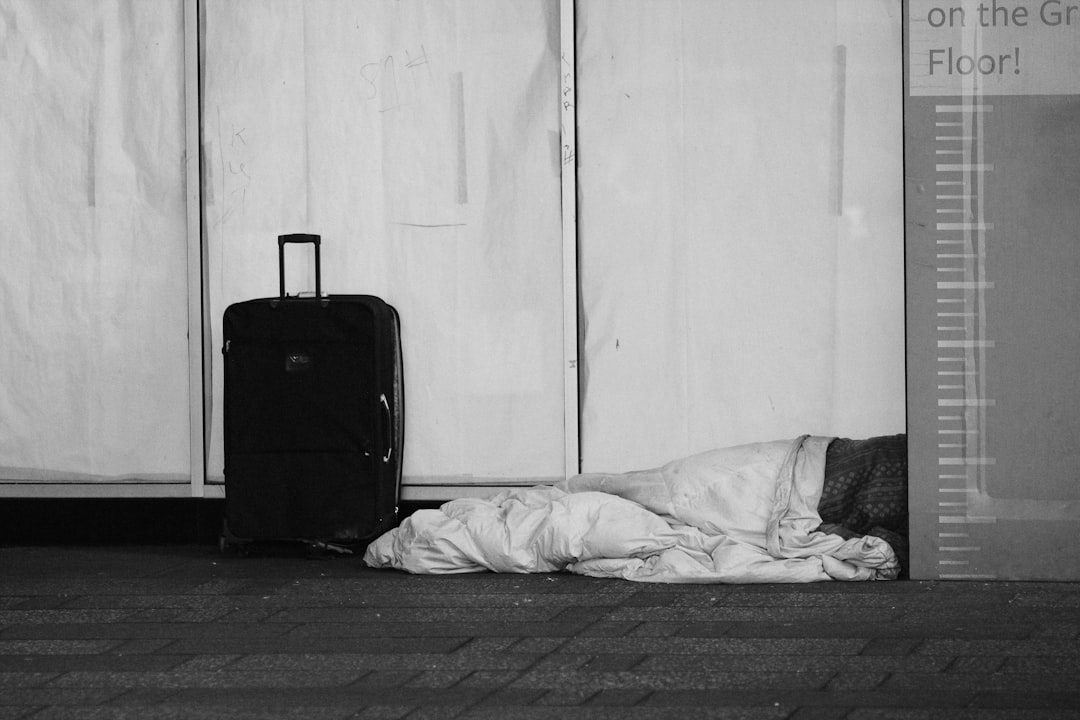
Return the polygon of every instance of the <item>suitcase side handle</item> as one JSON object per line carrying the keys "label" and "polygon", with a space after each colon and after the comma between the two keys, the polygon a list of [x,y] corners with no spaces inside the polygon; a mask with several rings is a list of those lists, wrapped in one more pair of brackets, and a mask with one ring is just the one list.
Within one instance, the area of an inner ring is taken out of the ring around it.
{"label": "suitcase side handle", "polygon": [[321,259],[320,254],[321,236],[314,234],[286,234],[278,236],[279,254],[279,300],[283,302],[286,298],[285,287],[285,270],[284,249],[286,244],[313,244],[315,255],[315,297],[325,304],[321,290]]}
{"label": "suitcase side handle", "polygon": [[388,400],[385,394],[380,394],[380,402],[383,413],[383,417],[386,422],[385,427],[385,437],[387,441],[387,447],[386,452],[382,459],[383,463],[388,463],[391,458],[395,444],[393,419]]}

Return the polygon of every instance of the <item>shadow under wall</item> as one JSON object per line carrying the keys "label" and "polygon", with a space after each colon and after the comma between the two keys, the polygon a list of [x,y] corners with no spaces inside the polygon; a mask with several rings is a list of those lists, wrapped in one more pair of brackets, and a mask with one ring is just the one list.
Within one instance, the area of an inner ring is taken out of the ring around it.
{"label": "shadow under wall", "polygon": [[[32,499],[14,498],[0,500],[0,544],[9,545],[112,544],[219,544],[225,508],[224,499]],[[437,503],[401,503],[399,515],[403,518],[420,508],[437,507]]]}

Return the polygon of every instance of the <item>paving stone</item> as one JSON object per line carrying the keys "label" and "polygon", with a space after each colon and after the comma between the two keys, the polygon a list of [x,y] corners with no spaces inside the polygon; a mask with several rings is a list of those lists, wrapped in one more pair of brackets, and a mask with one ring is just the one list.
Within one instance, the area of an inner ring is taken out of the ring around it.
{"label": "paving stone", "polygon": [[143,655],[162,651],[169,647],[170,644],[174,642],[172,638],[137,638],[124,641],[114,646],[111,651],[120,655]]}
{"label": "paving stone", "polygon": [[[516,653],[526,653],[534,651],[518,647],[519,638],[505,637],[474,637],[467,640],[453,652],[460,655],[469,655],[480,654],[484,655],[511,650]],[[558,639],[554,642],[562,643],[564,639]]]}
{"label": "paving stone", "polygon": [[1004,640],[994,639],[976,640],[954,639],[937,639],[927,640],[918,646],[915,653],[926,654],[977,656],[996,655],[1018,657],[1032,657],[1036,656],[1080,658],[1080,644],[1068,638],[1029,638],[1022,640]]}
{"label": "paving stone", "polygon": [[573,707],[582,705],[599,692],[592,688],[557,688],[547,690],[534,704],[538,706]]}
{"label": "paving stone", "polygon": [[7,597],[0,599],[0,608],[8,609],[31,610],[60,608],[66,606],[71,601],[71,597],[64,595],[48,595],[44,596],[35,596],[26,598],[14,597]]}
{"label": "paving stone", "polygon": [[845,609],[842,618],[834,607],[811,607],[767,606],[763,607],[721,606],[711,604],[702,606],[622,607],[610,611],[610,620],[621,620],[682,622],[783,623],[816,623],[835,624],[841,621],[847,623],[884,623],[894,621],[899,613],[887,608],[863,608]]}
{"label": "paving stone", "polygon": [[107,702],[121,694],[121,690],[115,689],[91,688],[23,687],[4,688],[2,705],[50,706],[83,705],[97,705]]}
{"label": "paving stone", "polygon": [[567,637],[528,637],[516,640],[513,646],[514,652],[545,654],[561,649],[567,642]]}
{"label": "paving stone", "polygon": [[667,592],[658,592],[652,589],[639,591],[625,598],[621,604],[623,608],[631,609],[638,608],[678,608],[711,607],[722,601],[726,601],[731,594],[716,586],[711,586],[707,588],[693,588],[685,590],[675,595]]}
{"label": "paving stone", "polygon": [[[566,707],[555,706],[545,707],[518,707],[508,711],[504,708],[470,708],[458,717],[464,720],[563,720],[569,716],[579,720],[688,720],[687,708],[644,707],[594,706],[575,706],[569,715]],[[745,708],[723,707],[719,708],[702,705],[694,708],[692,716],[695,720],[784,720],[790,713],[790,709],[749,707]]]}
{"label": "paving stone", "polygon": [[[1077,678],[1072,675],[1050,674],[990,673],[944,673],[934,674],[912,673],[893,673],[881,686],[888,690],[919,690],[925,692],[941,690],[956,690],[1010,692],[1025,693],[1039,690],[1054,691],[1064,688],[1076,687]],[[1080,687],[1074,697],[1080,703]]]}
{"label": "paving stone", "polygon": [[581,668],[585,672],[605,672],[630,671],[640,664],[647,657],[643,654],[605,654],[593,658]]}
{"label": "paving stone", "polygon": [[857,654],[865,647],[865,640],[842,638],[805,639],[747,638],[712,638],[672,637],[658,638],[621,637],[617,638],[574,638],[562,648],[568,652],[579,652],[592,654],[615,653],[671,654],[706,655],[721,654],[753,655],[758,654],[824,655]]}
{"label": "paving stone", "polygon": [[308,720],[345,720],[353,715],[352,708],[312,707],[262,708],[256,711],[248,711],[242,708],[205,706],[201,707],[164,705],[155,706],[109,706],[46,708],[32,716],[38,720],[232,720],[294,720],[299,717]]}
{"label": "paving stone", "polygon": [[1074,658],[1080,658],[1080,643],[1075,642],[1072,638],[1063,637],[1055,638],[1030,638],[1015,642],[1010,648],[1008,654],[1019,657],[1024,656],[1050,656]]}
{"label": "paving stone", "polygon": [[531,665],[531,669],[538,672],[547,671],[555,671],[578,670],[583,667],[592,660],[594,656],[586,654],[563,653],[562,651],[550,654],[541,658]]}
{"label": "paving stone", "polygon": [[586,703],[589,706],[601,706],[624,707],[637,705],[651,694],[651,690],[626,688],[614,690],[601,690],[588,699]]}
{"label": "paving stone", "polygon": [[671,637],[677,635],[683,627],[682,623],[672,621],[668,622],[644,622],[637,625],[626,634],[632,637]]}
{"label": "paving stone", "polygon": [[1031,674],[1067,674],[1077,678],[1077,686],[1080,687],[1080,657],[1028,656],[1002,658],[1001,666],[995,669],[1008,673],[1013,672]]}
{"label": "paving stone", "polygon": [[336,641],[320,637],[314,642],[303,633],[297,632],[290,633],[280,639],[299,648],[313,649],[322,647],[321,652],[361,652],[365,654],[450,653],[462,650],[468,645],[470,639],[460,636],[446,636],[426,637],[421,629],[409,637],[398,638],[372,637],[368,638],[358,637],[341,638]]}
{"label": "paving stone", "polygon": [[833,677],[833,673],[757,673],[741,672],[719,673],[688,672],[682,673],[610,672],[592,673],[577,671],[532,670],[525,673],[512,683],[511,687],[596,690],[613,689],[688,690],[722,690],[755,689],[820,689]]}
{"label": "paving stone", "polygon": [[987,708],[1003,708],[1039,710],[1067,710],[1080,714],[1080,692],[1074,690],[1070,692],[1063,692],[1060,688],[1071,687],[1067,685],[1054,689],[1039,690],[1036,686],[1023,690],[993,689],[977,693],[972,703],[972,707]]}
{"label": "paving stone", "polygon": [[[761,637],[817,637],[881,639],[950,638],[976,639],[981,638],[1026,638],[1032,631],[1031,626],[990,622],[947,623],[886,621],[876,624],[836,622],[822,623],[745,623],[733,625],[725,634],[732,636]],[[696,630],[704,635],[708,632],[706,624],[688,624],[681,634]]]}
{"label": "paving stone", "polygon": [[438,705],[432,706],[420,706],[414,709],[409,715],[410,720],[447,720],[451,718],[459,717],[462,712],[465,708],[463,706],[449,705]]}
{"label": "paving stone", "polygon": [[0,631],[0,639],[144,639],[149,638],[250,639],[254,637],[278,637],[292,630],[291,626],[283,624],[235,624],[218,622],[212,623],[134,623],[86,620],[73,623],[65,622],[11,625]]}
{"label": "paving stone", "polygon": [[697,670],[715,672],[745,671],[756,672],[840,672],[845,671],[887,673],[904,671],[909,672],[940,672],[953,662],[953,658],[941,656],[868,655],[841,655],[837,656],[815,655],[713,655],[703,656],[684,654],[680,655],[649,655],[634,669],[642,671],[684,672]]}
{"label": "paving stone", "polygon": [[184,660],[172,669],[177,672],[194,672],[219,670],[233,664],[243,656],[235,654],[204,654],[206,655],[185,656]]}
{"label": "paving stone", "polygon": [[787,720],[844,720],[849,717],[852,708],[844,707],[805,707],[797,708],[790,716]]}
{"label": "paving stone", "polygon": [[0,705],[0,720],[17,720],[28,717],[33,714],[47,709],[34,706],[12,705]]}
{"label": "paving stone", "polygon": [[0,673],[21,672],[60,673],[82,671],[166,671],[174,669],[184,661],[187,656],[165,655],[121,655],[109,653],[98,655],[61,655],[57,654],[14,656],[0,656]]}
{"label": "paving stone", "polygon": [[428,688],[435,689],[452,687],[459,684],[470,674],[471,670],[424,670],[411,678],[404,684],[402,688]]}
{"label": "paving stone", "polygon": [[[386,622],[372,621],[349,623],[308,623],[297,626],[290,631],[294,636],[315,637],[360,637],[367,638],[380,637],[393,638],[421,636],[427,637],[572,637],[582,630],[582,624],[545,623],[541,622],[427,622],[423,623],[409,622]],[[271,627],[277,623],[260,623]]]}
{"label": "paving stone", "polygon": [[[209,595],[224,595],[229,596],[233,599],[238,595],[246,594],[245,591],[248,581],[240,579],[228,578],[215,578],[196,584],[189,589],[189,594],[202,596]],[[201,599],[204,603],[208,598],[202,597]]]}
{"label": "paving stone", "polygon": [[779,688],[767,690],[754,689],[721,691],[713,690],[661,690],[653,693],[642,703],[647,706],[705,707],[711,706],[760,707],[786,708],[784,718],[798,707],[887,708],[934,708],[937,713],[946,712],[938,717],[950,717],[953,709],[966,707],[973,701],[974,694],[967,692],[938,692],[933,694],[906,692],[885,692],[879,689],[870,691],[821,691]]}
{"label": "paving stone", "polygon": [[406,670],[378,669],[365,674],[359,679],[352,683],[352,688],[356,689],[395,688],[400,688],[419,675],[420,671],[416,669]]}
{"label": "paving stone", "polygon": [[159,688],[136,688],[121,693],[108,702],[112,705],[147,707],[164,704],[177,694],[175,690],[163,690]]}
{"label": "paving stone", "polygon": [[101,610],[84,609],[49,608],[51,609],[33,609],[29,610],[15,609],[0,610],[0,625],[7,626],[32,625],[54,625],[68,623],[103,624],[108,623],[118,623],[130,617],[135,613],[129,610],[123,610],[105,609]]}
{"label": "paving stone", "polygon": [[556,612],[547,619],[555,622],[588,624],[598,622],[608,618],[611,612],[610,608],[604,607],[595,607],[571,605],[558,608]]}
{"label": "paving stone", "polygon": [[287,710],[296,712],[295,718],[304,718],[299,713],[315,708],[330,708],[338,712],[347,711],[345,716],[350,717],[363,707],[379,705],[402,705],[404,701],[398,688],[365,688],[350,685],[336,688],[291,687],[283,686],[271,688],[178,688],[167,703],[175,708],[189,707],[194,709],[213,708],[222,711],[232,710],[256,717],[262,712],[279,713]]}
{"label": "paving stone", "polygon": [[217,671],[175,672],[133,672],[77,671],[64,674],[49,682],[48,687],[79,688],[182,688],[186,687],[231,688],[317,687],[326,688],[342,686],[353,682],[362,674],[355,671],[333,672]]}
{"label": "paving stone", "polygon": [[826,690],[833,691],[872,690],[881,686],[890,675],[886,673],[874,672],[849,672],[838,672],[825,686]]}
{"label": "paving stone", "polygon": [[376,637],[372,638],[356,637],[335,638],[318,635],[312,637],[301,634],[289,634],[269,637],[256,637],[250,638],[236,637],[218,638],[206,637],[179,639],[169,646],[169,652],[192,654],[300,654],[306,652],[322,654],[371,654],[449,653],[462,646],[467,640],[460,637],[416,637],[394,638]]}
{"label": "paving stone", "polygon": [[335,606],[366,608],[503,608],[511,607],[564,608],[571,606],[609,608],[617,607],[624,601],[619,595],[601,594],[537,593],[533,594],[489,593],[447,594],[426,592],[404,596],[387,594],[372,595],[365,591],[350,593],[327,589],[322,591],[305,589],[304,591],[289,591],[281,592],[271,599],[287,605],[296,605],[300,597],[305,607]]}
{"label": "paving stone", "polygon": [[209,596],[189,594],[175,595],[148,594],[144,595],[109,595],[84,595],[68,600],[64,607],[71,609],[121,609],[144,610],[150,609],[163,610],[205,610],[214,611],[231,610],[241,606],[256,604],[265,604],[265,601],[243,596]]}
{"label": "paving stone", "polygon": [[561,613],[557,607],[531,607],[459,608],[436,607],[352,608],[297,608],[281,610],[269,618],[266,622],[351,624],[376,622],[409,624],[458,622],[466,624],[488,622],[504,623],[509,622],[529,623],[552,622],[562,622],[555,617]]}
{"label": "paving stone", "polygon": [[[142,594],[168,594],[185,590],[192,585],[187,582],[165,581],[158,579],[117,575],[92,578],[67,577],[64,569],[55,565],[56,559],[50,557],[48,561],[50,577],[18,577],[10,567],[1,570],[2,591],[5,596],[50,597],[63,598],[67,601],[84,596],[132,596]],[[39,568],[32,572],[41,575]]]}
{"label": "paving stone", "polygon": [[529,690],[503,687],[489,694],[479,701],[479,706],[499,706],[504,713],[512,712],[516,707],[532,705],[538,702],[548,691],[544,689],[533,689]]}
{"label": "paving stone", "polygon": [[405,705],[377,705],[364,708],[354,715],[355,720],[399,720],[405,717],[415,709],[413,706]]}
{"label": "paving stone", "polygon": [[626,635],[632,631],[638,623],[634,622],[608,621],[601,620],[587,625],[575,634],[580,637],[618,637]]}
{"label": "paving stone", "polygon": [[473,706],[491,693],[485,689],[455,687],[450,689],[402,688],[408,676],[393,679],[386,677],[376,679],[366,675],[361,681],[349,685],[330,688],[280,685],[275,687],[255,688],[241,688],[205,687],[180,689],[171,702],[177,705],[193,704],[242,707],[250,709],[257,708],[301,707],[316,706],[358,708],[376,705],[401,705],[405,703],[415,707],[432,705]]}
{"label": "paving stone", "polygon": [[1054,638],[1059,639],[1068,639],[1075,640],[1080,639],[1080,622],[1052,622],[1041,624],[1034,629],[1029,637],[1033,639]]}
{"label": "paving stone", "polygon": [[917,654],[957,656],[964,655],[1007,655],[1012,653],[1016,645],[1015,641],[1000,639],[986,639],[976,640],[945,638],[924,639],[913,652]]}
{"label": "paving stone", "polygon": [[258,623],[266,621],[280,610],[280,605],[272,607],[265,607],[265,602],[263,606],[253,607],[240,607],[232,609],[223,614],[217,621],[231,623]]}
{"label": "paving stone", "polygon": [[94,578],[64,577],[59,568],[49,567],[50,572],[62,576],[58,578],[3,578],[5,589],[13,593],[31,596],[56,596],[73,600],[83,597],[136,597],[142,595],[159,596],[193,594],[194,583],[189,581],[140,576],[136,573],[114,574],[103,573]]}
{"label": "paving stone", "polygon": [[124,619],[129,622],[176,623],[209,623],[213,621],[222,619],[231,612],[231,609],[221,608],[148,608],[136,611]]}
{"label": "paving stone", "polygon": [[[22,669],[13,671],[4,671],[0,672],[0,689],[16,687],[35,687],[44,685],[59,675],[57,672],[27,671]],[[1,692],[0,697],[4,697]]]}
{"label": "paving stone", "polygon": [[865,642],[882,635],[891,636],[898,632],[886,624],[870,625],[835,622],[782,622],[757,621],[753,622],[685,622],[677,634],[682,637],[784,638],[845,638],[861,640]]}
{"label": "paving stone", "polygon": [[75,655],[96,654],[108,651],[122,643],[114,640],[77,640],[55,639],[37,639],[35,640],[0,640],[0,657],[14,655]]}
{"label": "paving stone", "polygon": [[941,620],[934,623],[924,618],[914,622],[901,620],[896,622],[889,628],[891,637],[910,637],[964,639],[1003,639],[1008,638],[1023,639],[1029,637],[1033,630],[1033,626],[1029,624],[1001,622],[999,617],[995,616],[972,621],[969,613],[964,621],[955,621]]}
{"label": "paving stone", "polygon": [[1076,720],[1080,713],[1074,710],[1048,710],[1044,709],[1036,710],[1009,708],[950,709],[946,716],[939,710],[931,709],[861,708],[856,708],[847,714],[844,720],[940,720],[943,716],[951,720]]}
{"label": "paving stone", "polygon": [[989,674],[998,671],[1006,662],[1007,658],[1000,656],[963,656],[955,658],[944,670],[948,673],[974,673]]}
{"label": "paving stone", "polygon": [[381,653],[377,654],[347,653],[282,653],[278,654],[261,654],[244,656],[230,665],[230,669],[244,671],[272,671],[305,670],[314,672],[363,671],[375,670],[412,671],[434,670],[443,671],[511,671],[528,668],[536,664],[536,656],[511,653],[488,655],[472,655],[409,653],[401,654]]}
{"label": "paving stone", "polygon": [[459,683],[460,687],[473,688],[500,689],[509,684],[522,674],[517,670],[479,670],[468,672]]}
{"label": "paving stone", "polygon": [[907,655],[914,651],[921,641],[919,638],[910,638],[881,637],[871,639],[861,652],[861,656],[880,655]]}

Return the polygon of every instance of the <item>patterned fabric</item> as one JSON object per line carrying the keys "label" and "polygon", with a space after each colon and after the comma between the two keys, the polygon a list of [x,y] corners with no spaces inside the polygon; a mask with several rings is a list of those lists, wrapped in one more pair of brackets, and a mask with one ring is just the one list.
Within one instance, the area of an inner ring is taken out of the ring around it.
{"label": "patterned fabric", "polygon": [[907,451],[906,434],[856,440],[837,437],[827,448],[823,492],[818,508],[822,521],[821,531],[847,538],[868,535],[879,537],[889,543],[901,561],[901,576],[905,576],[908,569],[908,504]]}

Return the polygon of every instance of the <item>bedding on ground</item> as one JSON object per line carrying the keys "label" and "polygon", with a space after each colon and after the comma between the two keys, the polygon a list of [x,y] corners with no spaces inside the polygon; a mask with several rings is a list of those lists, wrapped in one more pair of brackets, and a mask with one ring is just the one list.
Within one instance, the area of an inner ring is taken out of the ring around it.
{"label": "bedding on ground", "polygon": [[420,573],[509,572],[514,573],[565,572],[646,582],[689,583],[759,583],[894,579],[901,573],[901,557],[906,554],[906,438],[902,435],[858,441],[813,436],[721,448],[675,460],[655,469],[613,474],[581,474],[557,485],[513,489],[485,499],[471,498],[449,501],[437,509],[418,510],[369,545],[363,558],[368,565]]}

